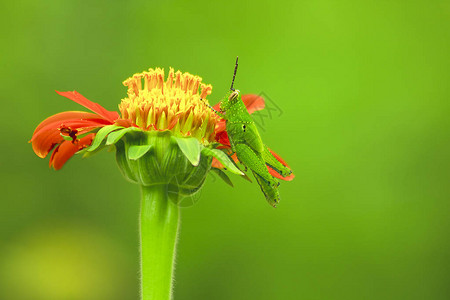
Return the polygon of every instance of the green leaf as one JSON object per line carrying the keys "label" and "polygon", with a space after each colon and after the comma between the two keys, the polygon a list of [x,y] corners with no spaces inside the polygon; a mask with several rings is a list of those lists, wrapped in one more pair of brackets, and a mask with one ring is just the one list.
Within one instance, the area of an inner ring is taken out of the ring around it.
{"label": "green leaf", "polygon": [[134,145],[129,147],[128,152],[128,158],[131,160],[136,160],[138,159],[148,152],[153,146],[152,144],[148,144],[146,145]]}
{"label": "green leaf", "polygon": [[127,133],[133,131],[140,131],[140,129],[135,127],[130,127],[115,131],[109,134],[107,140],[106,145],[111,145],[116,143]]}
{"label": "green leaf", "polygon": [[198,166],[200,159],[201,149],[201,145],[197,139],[195,138],[185,138],[171,137],[177,142],[179,147],[185,156],[186,156],[193,166]]}
{"label": "green leaf", "polygon": [[95,137],[91,145],[88,149],[87,151],[91,152],[98,148],[106,136],[113,131],[124,127],[113,125],[109,125],[100,129],[95,136]]}
{"label": "green leaf", "polygon": [[209,156],[213,156],[227,168],[230,172],[240,175],[244,175],[244,173],[238,168],[236,166],[233,161],[229,158],[227,154],[220,150],[216,149],[203,148],[203,150],[202,150],[204,154]]}
{"label": "green leaf", "polygon": [[210,169],[215,172],[224,182],[232,187],[234,187],[234,186],[231,180],[225,172],[220,169],[214,167]]}

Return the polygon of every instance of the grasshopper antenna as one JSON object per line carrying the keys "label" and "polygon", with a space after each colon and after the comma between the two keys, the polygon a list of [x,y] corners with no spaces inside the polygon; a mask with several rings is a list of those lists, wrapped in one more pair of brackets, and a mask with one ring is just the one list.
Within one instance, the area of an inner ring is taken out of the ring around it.
{"label": "grasshopper antenna", "polygon": [[203,98],[200,98],[200,101],[202,101],[204,105],[205,105],[213,112],[220,117],[220,118],[225,119],[225,118],[222,112],[220,111],[218,111],[213,107],[207,103],[206,102]]}
{"label": "grasshopper antenna", "polygon": [[233,91],[235,91],[234,86],[233,88],[235,78],[236,76],[238,65],[238,57],[237,55],[235,66],[233,77],[230,90]]}

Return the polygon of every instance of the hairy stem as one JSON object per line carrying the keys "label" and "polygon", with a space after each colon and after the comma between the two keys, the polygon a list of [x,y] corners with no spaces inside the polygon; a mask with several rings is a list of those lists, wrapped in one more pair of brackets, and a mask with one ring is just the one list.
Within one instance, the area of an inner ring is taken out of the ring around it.
{"label": "hairy stem", "polygon": [[152,186],[141,186],[142,197],[140,219],[141,257],[141,286],[142,300],[167,300],[172,299],[172,279],[174,268],[175,249],[176,245],[179,219],[179,208],[177,204],[170,200],[168,194],[166,185],[154,185]]}

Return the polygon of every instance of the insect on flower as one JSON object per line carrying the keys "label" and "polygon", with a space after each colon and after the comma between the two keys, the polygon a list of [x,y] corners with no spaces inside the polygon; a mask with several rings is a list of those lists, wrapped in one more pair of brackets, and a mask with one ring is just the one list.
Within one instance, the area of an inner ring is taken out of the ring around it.
{"label": "insect on flower", "polygon": [[[220,103],[211,108],[205,97],[211,94],[212,86],[203,84],[200,77],[170,69],[167,79],[164,78],[164,70],[159,68],[136,74],[123,82],[128,88],[128,97],[124,98],[119,106],[120,115],[114,111],[109,111],[98,104],[87,99],[77,92],[56,92],[60,95],[68,98],[87,108],[93,112],[70,111],[59,113],[46,119],[37,126],[30,141],[35,152],[39,157],[44,158],[51,152],[50,166],[58,171],[74,154],[82,152],[88,156],[106,147],[115,146],[117,160],[121,169],[130,181],[145,185],[165,177],[178,182],[172,184],[178,192],[180,188],[187,194],[197,191],[203,182],[197,186],[182,184],[184,173],[191,174],[189,163],[183,173],[179,169],[181,156],[176,161],[167,149],[163,151],[159,144],[168,144],[170,139],[175,142],[194,168],[203,166],[201,180],[210,168],[228,183],[232,183],[223,170],[248,178],[230,159],[240,162],[251,170],[270,204],[274,206],[279,202],[278,183],[276,179],[292,180],[294,176],[287,165],[279,156],[264,145],[250,114],[264,108],[264,100],[256,95],[240,95],[239,91],[233,88],[237,67],[237,60],[231,90]],[[139,176],[130,174],[127,170],[137,170],[135,164],[143,165],[139,160],[151,156],[161,158],[157,165],[142,169]],[[167,167],[169,161],[174,163],[174,169]],[[161,164],[165,166],[163,173],[159,172]],[[174,171],[181,172],[179,177],[174,175]]]}
{"label": "insect on flower", "polygon": [[294,176],[290,168],[279,156],[274,153],[263,143],[256,126],[241,96],[240,91],[234,88],[234,81],[236,76],[238,65],[238,59],[237,57],[230,90],[219,104],[219,110],[216,106],[212,107],[205,103],[219,116],[225,121],[226,136],[218,137],[222,144],[228,144],[235,159],[244,165],[246,169],[250,169],[264,194],[268,203],[275,207],[279,203],[280,197],[278,190],[279,183],[275,177],[285,180],[292,180]]}

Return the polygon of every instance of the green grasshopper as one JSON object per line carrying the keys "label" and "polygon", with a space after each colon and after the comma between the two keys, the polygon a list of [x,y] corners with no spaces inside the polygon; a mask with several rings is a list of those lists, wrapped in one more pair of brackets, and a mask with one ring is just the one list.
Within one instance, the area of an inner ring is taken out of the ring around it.
{"label": "green grasshopper", "polygon": [[220,104],[220,111],[216,111],[215,109],[208,105],[214,112],[226,121],[226,129],[230,142],[232,152],[236,154],[238,159],[242,164],[250,169],[264,194],[268,203],[274,207],[279,203],[280,198],[278,190],[279,182],[269,172],[266,165],[270,167],[283,177],[289,176],[293,172],[287,167],[280,163],[263,143],[256,126],[245,106],[241,98],[239,90],[235,90],[233,87],[238,65],[238,58],[237,58],[230,90],[223,99]]}

